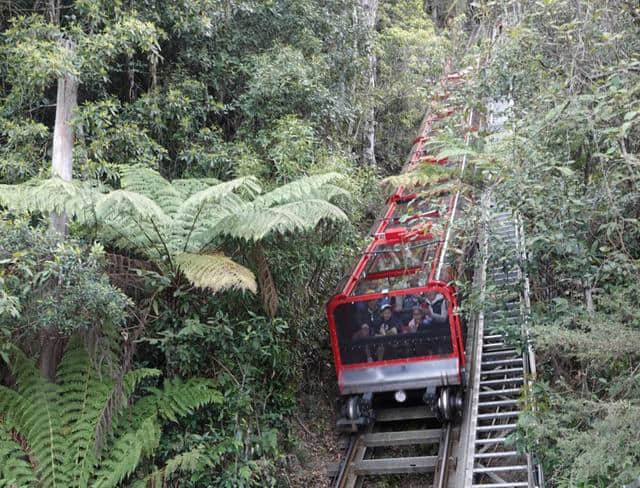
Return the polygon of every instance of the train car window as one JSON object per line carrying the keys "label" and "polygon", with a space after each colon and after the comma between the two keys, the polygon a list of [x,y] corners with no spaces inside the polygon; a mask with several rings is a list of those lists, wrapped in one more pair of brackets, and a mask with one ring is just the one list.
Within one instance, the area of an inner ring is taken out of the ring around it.
{"label": "train car window", "polygon": [[[394,306],[381,300],[361,301],[339,305],[334,312],[334,319],[336,324],[341,360],[344,365],[447,354],[451,353],[453,349],[448,321],[439,322],[429,319],[428,314],[421,311],[405,315]],[[424,310],[415,304],[413,309]],[[409,301],[408,295],[403,301]]]}
{"label": "train car window", "polygon": [[[377,278],[369,278],[360,280],[352,295],[357,296],[365,294],[369,292],[374,292],[383,293],[388,291],[403,290],[415,286],[425,286],[428,278],[428,271],[424,269],[419,272],[409,275],[390,276]],[[414,286],[412,283],[418,283]]]}

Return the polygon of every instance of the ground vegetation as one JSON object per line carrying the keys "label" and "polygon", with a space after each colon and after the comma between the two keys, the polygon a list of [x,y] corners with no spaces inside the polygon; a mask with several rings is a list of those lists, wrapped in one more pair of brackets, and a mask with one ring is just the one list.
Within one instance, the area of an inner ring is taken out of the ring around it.
{"label": "ground vegetation", "polygon": [[331,416],[334,390],[323,311],[324,302],[353,260],[382,198],[377,178],[400,167],[422,113],[431,83],[443,70],[449,37],[437,31],[417,0],[396,0],[387,2],[294,0],[256,1],[199,0],[122,2],[16,0],[0,4],[0,343],[2,396],[0,414],[0,486],[295,486],[312,481],[294,469],[309,470],[314,461],[294,433],[310,421],[306,414]]}

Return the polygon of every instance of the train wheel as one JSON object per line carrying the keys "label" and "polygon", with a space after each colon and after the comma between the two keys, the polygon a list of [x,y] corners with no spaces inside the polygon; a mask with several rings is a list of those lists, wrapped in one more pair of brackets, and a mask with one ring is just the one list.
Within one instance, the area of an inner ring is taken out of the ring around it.
{"label": "train wheel", "polygon": [[357,396],[351,396],[347,401],[345,405],[345,413],[347,418],[351,421],[355,421],[361,417],[360,407],[359,403],[360,398]]}
{"label": "train wheel", "polygon": [[444,422],[452,422],[462,411],[463,398],[461,390],[448,387],[441,388],[437,403],[437,414],[440,420]]}

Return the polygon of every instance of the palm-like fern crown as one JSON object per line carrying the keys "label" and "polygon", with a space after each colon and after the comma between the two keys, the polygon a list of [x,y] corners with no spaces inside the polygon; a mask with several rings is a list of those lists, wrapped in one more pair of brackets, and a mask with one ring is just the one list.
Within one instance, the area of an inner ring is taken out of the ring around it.
{"label": "palm-like fern crown", "polygon": [[48,212],[65,212],[84,223],[97,224],[103,238],[122,248],[140,253],[160,264],[177,265],[195,285],[216,291],[227,288],[241,288],[256,291],[255,279],[250,271],[220,254],[212,251],[219,240],[225,237],[237,238],[256,242],[272,234],[311,230],[324,220],[346,220],[346,214],[332,202],[348,193],[334,184],[345,177],[336,173],[331,173],[305,177],[264,194],[257,180],[252,177],[244,177],[225,182],[212,179],[196,179],[167,181],[158,172],[146,167],[129,166],[121,168],[121,190],[102,193],[86,184],[75,182],[68,183],[56,178],[36,184],[13,186],[6,185],[0,188],[0,204],[20,210],[38,210]]}
{"label": "palm-like fern crown", "polygon": [[[197,408],[222,401],[222,397],[208,380],[193,379],[185,383],[178,380],[165,381],[163,389],[152,389],[149,394],[128,407],[128,399],[141,380],[161,374],[158,370],[148,369],[135,370],[127,374],[121,387],[96,370],[82,346],[74,343],[66,353],[58,370],[56,384],[44,380],[34,363],[18,351],[14,351],[11,367],[16,379],[17,389],[0,387],[0,486],[79,488],[116,486],[134,472],[143,458],[152,454],[159,444],[161,423],[192,413]],[[182,469],[184,454],[167,466],[171,470]],[[114,419],[106,433],[101,429],[107,416]],[[118,401],[113,401],[114,396],[119,396]]]}

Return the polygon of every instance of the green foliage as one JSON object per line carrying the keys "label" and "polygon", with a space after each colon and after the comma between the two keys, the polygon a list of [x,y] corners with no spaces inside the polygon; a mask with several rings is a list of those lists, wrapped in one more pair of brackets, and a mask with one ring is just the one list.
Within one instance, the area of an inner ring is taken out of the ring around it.
{"label": "green foliage", "polygon": [[104,194],[88,189],[85,185],[64,182],[56,177],[38,184],[31,183],[20,186],[5,186],[6,192],[2,202],[10,207],[22,210],[57,211],[64,210],[89,224],[96,223],[104,238],[113,242],[119,247],[145,255],[162,267],[166,259],[171,270],[181,268],[192,283],[217,291],[229,288],[256,289],[250,272],[222,255],[208,253],[218,238],[228,237],[254,241],[262,240],[270,235],[312,230],[321,222],[347,220],[346,214],[329,201],[348,195],[346,191],[330,182],[343,179],[341,175],[333,173],[305,177],[258,196],[262,189],[255,178],[244,177],[222,183],[211,179],[187,182],[179,181],[175,186],[149,167],[122,167],[121,189]]}
{"label": "green foliage", "polygon": [[25,222],[2,219],[0,224],[0,329],[3,340],[22,341],[32,339],[36,333],[53,325],[59,334],[67,336],[76,331],[104,330],[124,325],[128,308],[131,304],[130,300],[111,285],[102,270],[104,255],[103,249],[98,245],[89,248],[76,241],[63,241],[60,236],[33,228]]}
{"label": "green foliage", "polygon": [[638,452],[636,434],[638,391],[636,369],[640,344],[637,304],[638,257],[639,176],[635,167],[640,143],[636,114],[640,78],[635,67],[640,47],[637,22],[624,2],[609,5],[585,0],[576,4],[560,0],[542,3],[524,2],[520,21],[510,27],[490,53],[490,60],[479,87],[484,96],[498,97],[508,95],[514,98],[514,115],[500,135],[486,135],[482,158],[492,162],[485,169],[485,181],[496,185],[496,193],[524,215],[534,313],[531,321],[536,338],[542,384],[536,394],[538,409],[523,420],[522,440],[539,451],[547,482],[557,486],[622,486],[638,476]]}
{"label": "green foliage", "polygon": [[[148,394],[129,406],[127,402],[135,387],[131,380],[127,381],[129,388],[121,391],[126,397],[111,414],[115,419],[112,430],[103,433],[98,430],[100,420],[111,396],[118,390],[118,382],[96,368],[82,347],[72,344],[67,351],[59,368],[55,384],[43,379],[34,364],[17,350],[12,350],[10,367],[16,379],[16,389],[2,387],[1,450],[1,482],[6,484],[19,479],[21,486],[109,487],[118,485],[137,471],[142,460],[151,457],[159,445],[163,422],[176,420],[180,417],[193,414],[196,409],[221,402],[221,397],[210,381],[193,379],[183,384],[178,380],[165,381],[163,389],[151,388]],[[128,378],[139,380],[160,374],[155,370],[133,371]],[[97,448],[99,434],[107,437],[102,449]],[[181,463],[181,469],[189,469],[192,464]],[[177,469],[174,461],[169,467]]]}
{"label": "green foliage", "polygon": [[450,45],[444,37],[437,34],[431,21],[423,9],[423,2],[416,0],[398,0],[389,2],[381,2],[379,16],[379,34],[377,40],[376,52],[378,56],[378,75],[374,102],[378,128],[377,132],[376,151],[378,156],[393,173],[399,172],[419,122],[423,115],[429,99],[435,86],[434,81],[440,77]]}
{"label": "green foliage", "polygon": [[[282,319],[271,320],[251,314],[240,320],[220,311],[202,319],[192,318],[145,340],[163,351],[170,360],[168,367],[181,375],[190,375],[205,371],[216,376],[224,401],[216,412],[205,411],[194,421],[213,426],[207,436],[185,435],[178,431],[174,433],[172,445],[184,446],[193,451],[194,462],[200,466],[198,475],[189,486],[208,484],[215,486],[271,486],[276,468],[272,460],[280,457],[286,420],[295,407],[291,382],[296,376],[292,366],[293,352],[288,341],[290,330]],[[205,452],[201,452],[203,444],[209,446]],[[153,475],[162,477],[162,471]]]}

